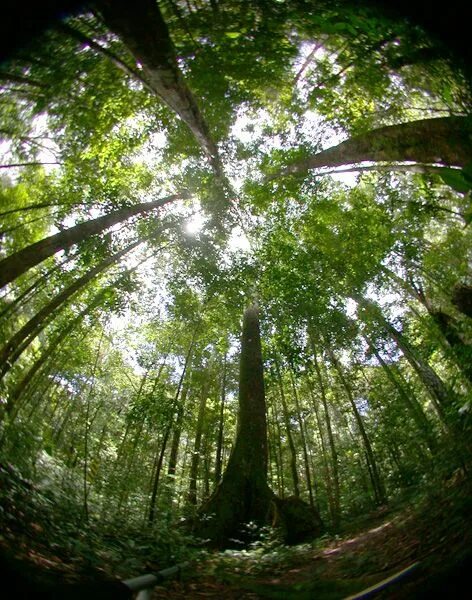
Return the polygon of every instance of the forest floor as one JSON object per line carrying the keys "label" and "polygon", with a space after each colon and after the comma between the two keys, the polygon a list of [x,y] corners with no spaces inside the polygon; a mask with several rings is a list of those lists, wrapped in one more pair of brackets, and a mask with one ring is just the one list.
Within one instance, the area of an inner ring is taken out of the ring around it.
{"label": "forest floor", "polygon": [[[396,507],[384,508],[366,516],[362,522],[352,523],[338,536],[325,536],[313,542],[290,547],[271,542],[269,538],[250,550],[228,550],[224,552],[193,551],[192,560],[180,579],[155,588],[153,598],[178,600],[198,598],[247,599],[268,598],[286,600],[336,600],[354,595],[417,563],[416,567],[400,581],[375,594],[375,598],[407,599],[448,597],[469,598],[470,586],[461,591],[461,583],[466,580],[472,567],[472,481],[456,472],[455,477],[425,494]],[[39,576],[39,583],[91,581],[130,576],[142,572],[154,572],[166,566],[150,560],[126,564],[94,555],[88,561],[86,551],[63,553],[59,546],[51,543],[51,531],[36,522],[27,523],[24,519],[0,530],[0,552],[13,566],[13,575],[18,581]],[[41,597],[32,592],[18,597]]]}
{"label": "forest floor", "polygon": [[472,491],[470,482],[451,480],[447,486],[414,505],[394,510],[385,509],[368,516],[364,522],[345,535],[321,539],[314,543],[291,547],[281,546],[268,550],[263,547],[248,551],[232,551],[210,554],[180,581],[156,589],[153,599],[218,598],[246,600],[264,598],[287,600],[335,600],[353,596],[415,564],[415,568],[399,580],[382,590],[361,597],[389,598],[393,599],[470,598],[470,584],[468,580],[472,566]]}

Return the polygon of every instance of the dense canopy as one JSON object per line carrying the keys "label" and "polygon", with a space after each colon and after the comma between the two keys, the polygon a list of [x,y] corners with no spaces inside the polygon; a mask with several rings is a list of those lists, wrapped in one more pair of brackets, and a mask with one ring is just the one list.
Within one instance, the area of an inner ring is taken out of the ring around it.
{"label": "dense canopy", "polygon": [[342,529],[343,525],[378,506],[385,506],[468,464],[472,373],[471,247],[472,131],[469,72],[459,57],[425,28],[365,3],[294,0],[209,1],[205,0],[98,0],[47,27],[0,65],[1,190],[0,195],[0,460],[2,472],[34,482],[37,506],[48,501],[64,522],[124,528],[150,527],[171,546],[178,543],[173,524],[184,519],[187,529],[219,546],[243,544],[252,537],[247,523],[277,525],[288,542]]}

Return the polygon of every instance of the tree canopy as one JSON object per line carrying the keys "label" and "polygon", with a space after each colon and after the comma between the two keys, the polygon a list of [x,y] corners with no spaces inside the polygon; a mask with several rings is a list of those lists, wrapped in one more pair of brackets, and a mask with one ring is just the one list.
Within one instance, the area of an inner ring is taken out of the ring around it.
{"label": "tree canopy", "polygon": [[275,524],[289,542],[308,532],[337,531],[347,521],[467,464],[470,459],[472,360],[470,237],[472,174],[472,132],[470,72],[429,30],[368,3],[251,0],[246,2],[193,0],[97,0],[55,21],[0,64],[0,132],[2,153],[0,203],[0,460],[39,485],[38,492],[75,511],[81,523],[122,521],[128,528],[146,522],[161,532],[181,517],[197,534],[220,545],[238,545],[252,538],[251,525]]}

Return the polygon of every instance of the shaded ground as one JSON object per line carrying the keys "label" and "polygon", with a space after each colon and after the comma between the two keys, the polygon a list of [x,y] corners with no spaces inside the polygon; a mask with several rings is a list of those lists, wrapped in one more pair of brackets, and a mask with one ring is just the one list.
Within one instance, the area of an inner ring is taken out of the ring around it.
{"label": "shaded ground", "polygon": [[[348,533],[332,538],[326,537],[309,544],[290,547],[277,545],[268,538],[257,547],[248,551],[202,552],[186,571],[181,581],[172,581],[154,590],[154,599],[182,599],[203,598],[242,599],[270,598],[288,600],[336,600],[353,595],[419,561],[419,566],[403,580],[376,594],[375,598],[391,598],[395,600],[443,598],[469,598],[468,592],[460,590],[460,585],[467,577],[472,567],[472,488],[470,480],[458,475],[436,491],[430,491],[428,496],[400,509],[379,511],[370,515]],[[123,548],[120,555],[111,553],[96,542],[94,551],[87,547],[85,539],[72,531],[64,532],[64,539],[75,538],[74,548],[50,542],[55,522],[46,523],[17,512],[10,519],[3,517],[0,535],[0,555],[4,557],[4,568],[17,584],[21,593],[14,597],[31,598],[120,598],[119,590],[111,589],[109,597],[102,589],[96,597],[90,591],[52,596],[38,594],[38,590],[54,588],[58,583],[98,582],[111,578],[129,577],[144,572],[154,572],[169,565],[153,560],[145,547]]]}
{"label": "shaded ground", "polygon": [[196,573],[184,580],[156,590],[154,598],[213,598],[244,599],[267,598],[293,600],[334,600],[358,593],[419,561],[419,566],[402,580],[375,594],[376,598],[408,599],[446,597],[469,598],[470,588],[467,579],[472,567],[472,499],[470,484],[462,481],[460,485],[455,482],[422,505],[429,507],[418,514],[419,507],[413,507],[396,514],[373,515],[370,527],[339,539],[321,540],[315,545],[305,545],[290,549],[280,548],[266,553],[262,549],[249,552],[229,553],[212,555],[198,565]]}

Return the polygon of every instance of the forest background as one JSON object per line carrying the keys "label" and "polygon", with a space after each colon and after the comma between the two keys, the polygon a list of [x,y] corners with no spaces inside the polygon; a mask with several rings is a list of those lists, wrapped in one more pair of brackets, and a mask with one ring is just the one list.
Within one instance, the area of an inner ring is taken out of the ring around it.
{"label": "forest background", "polygon": [[[142,569],[142,553],[151,552],[157,565],[186,557],[191,539],[175,524],[211,514],[218,483],[233,480],[225,493],[236,521],[226,527],[220,514],[215,529],[197,532],[221,545],[250,535],[239,527],[246,521],[263,521],[251,503],[235,508],[241,484],[229,468],[239,441],[246,449],[237,471],[251,453],[264,459],[257,469],[251,462],[246,479],[262,498],[257,471],[278,499],[300,498],[324,531],[335,535],[370,511],[420,496],[466,474],[469,459],[471,355],[470,204],[471,181],[470,64],[461,34],[449,45],[428,21],[417,24],[369,4],[251,1],[243,11],[240,2],[109,2],[102,0],[57,21],[29,44],[21,43],[1,66],[0,125],[3,151],[1,205],[1,467],[5,545],[17,539],[22,518],[36,524],[66,556],[77,555],[98,566],[116,560],[126,572]],[[240,340],[244,310],[259,305],[265,422],[253,436],[241,412]],[[22,30],[29,34],[42,20],[30,19]]]}

